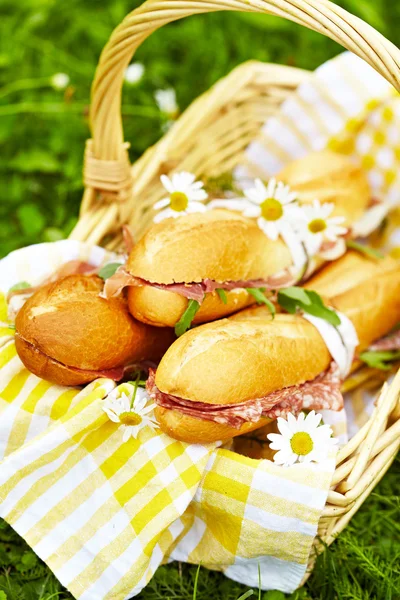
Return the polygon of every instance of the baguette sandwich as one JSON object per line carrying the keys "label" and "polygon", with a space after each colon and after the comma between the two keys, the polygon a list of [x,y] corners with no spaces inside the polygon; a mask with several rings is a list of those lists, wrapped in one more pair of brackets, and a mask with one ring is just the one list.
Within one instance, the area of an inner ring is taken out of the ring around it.
{"label": "baguette sandwich", "polygon": [[[156,415],[164,432],[179,440],[202,443],[224,440],[255,430],[290,412],[297,413],[304,409],[341,409],[344,404],[339,387],[351,368],[354,357],[391,331],[400,320],[400,271],[397,261],[385,260],[385,270],[377,271],[375,261],[362,261],[365,277],[351,285],[351,274],[344,268],[343,279],[349,283],[338,282],[339,293],[328,300],[341,324],[334,327],[325,320],[308,314],[276,314],[274,319],[266,307],[249,308],[228,319],[203,325],[183,335],[167,351],[156,372],[152,372],[148,382],[148,391],[157,404]],[[338,281],[341,270],[339,262],[330,268],[337,270]],[[315,278],[316,287],[319,279],[323,293],[323,274]],[[354,256],[340,259],[345,266]]]}
{"label": "baguette sandwich", "polygon": [[[177,331],[178,336],[192,324],[198,324],[222,318],[255,303],[260,289],[278,289],[295,283],[309,275],[329,257],[329,241],[325,241],[325,255],[309,256],[302,242],[283,236],[271,239],[259,227],[257,222],[229,208],[233,203],[222,200],[212,203],[214,210],[186,215],[176,219],[168,219],[152,226],[131,252],[127,264],[105,283],[105,298],[117,295],[124,286],[128,286],[128,305],[133,316],[144,323],[160,327],[182,325]],[[346,157],[327,152],[323,152],[293,162],[277,178],[293,186],[294,192],[299,186],[299,203],[308,206],[318,191],[323,202],[334,204],[333,216],[343,216],[343,224],[350,236],[356,225],[370,209],[371,193],[365,174]],[[304,259],[300,267],[295,262],[303,252]],[[345,249],[344,238],[341,245],[340,255]]]}
{"label": "baguette sandwich", "polygon": [[70,275],[55,282],[49,283],[39,288],[25,303],[17,314],[15,324],[16,329],[15,340],[18,355],[27,369],[37,376],[60,385],[81,385],[100,377],[107,377],[117,381],[121,379],[127,366],[145,361],[157,362],[174,339],[173,330],[153,328],[134,320],[128,310],[126,300],[117,297],[108,301],[98,297],[104,283],[97,275]]}

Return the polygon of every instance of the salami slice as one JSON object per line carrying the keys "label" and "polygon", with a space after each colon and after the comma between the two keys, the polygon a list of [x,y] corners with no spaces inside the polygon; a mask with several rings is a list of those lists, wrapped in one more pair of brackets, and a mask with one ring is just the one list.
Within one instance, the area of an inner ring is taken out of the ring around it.
{"label": "salami slice", "polygon": [[400,329],[393,333],[379,340],[372,344],[369,348],[370,351],[395,351],[400,350]]}
{"label": "salami slice", "polygon": [[147,391],[157,405],[166,409],[177,410],[183,414],[207,421],[213,421],[220,424],[225,424],[238,429],[246,422],[257,423],[262,417],[271,418],[276,418],[290,412],[296,414],[303,409],[316,410],[328,409],[339,410],[343,407],[343,399],[340,389],[341,381],[336,363],[332,362],[329,369],[319,375],[312,381],[306,382],[300,385],[292,386],[275,391],[264,397],[258,398],[241,403],[221,405],[190,401],[160,391],[155,384],[155,370],[151,369],[147,383]]}

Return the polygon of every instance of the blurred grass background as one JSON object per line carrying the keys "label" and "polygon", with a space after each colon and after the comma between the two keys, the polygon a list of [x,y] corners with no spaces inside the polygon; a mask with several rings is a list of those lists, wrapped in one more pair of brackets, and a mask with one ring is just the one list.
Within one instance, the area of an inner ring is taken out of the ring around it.
{"label": "blurred grass background", "polygon": [[[128,12],[140,4],[140,0],[71,0],[64,2],[48,0],[0,0],[0,257],[18,247],[42,241],[52,241],[67,236],[76,221],[82,192],[81,172],[84,143],[89,134],[87,118],[91,83],[99,55],[112,30]],[[132,161],[163,134],[172,116],[158,107],[155,97],[157,90],[174,89],[180,110],[184,110],[192,100],[237,65],[250,58],[312,69],[341,51],[339,46],[322,36],[280,19],[251,14],[218,13],[191,18],[171,25],[151,37],[140,50],[134,60],[144,65],[143,77],[136,83],[126,83],[123,98],[123,111],[126,140],[131,142]],[[292,600],[308,599],[317,600],[400,600],[400,541],[399,464],[397,462],[343,535],[319,561],[315,573],[305,588],[292,596]],[[0,600],[46,600],[69,597],[47,569],[9,527],[0,522]],[[139,597],[145,600],[189,600],[192,596],[196,568],[169,566],[161,568],[149,586]],[[395,43],[399,43],[400,3],[390,0],[344,0],[338,3],[367,21]],[[235,600],[247,589],[216,574],[201,570],[197,599]],[[279,591],[261,594],[262,600],[281,600],[284,596]]]}

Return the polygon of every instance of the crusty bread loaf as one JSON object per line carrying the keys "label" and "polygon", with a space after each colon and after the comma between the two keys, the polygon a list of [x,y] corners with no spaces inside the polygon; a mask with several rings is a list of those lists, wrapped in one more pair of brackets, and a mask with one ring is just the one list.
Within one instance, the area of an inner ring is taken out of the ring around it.
{"label": "crusty bread loaf", "polygon": [[[96,276],[73,275],[41,287],[25,304],[19,312],[16,319],[16,328],[17,350],[21,359],[30,371],[46,379],[59,383],[74,385],[78,383],[87,383],[91,371],[106,370],[147,359],[158,360],[174,338],[172,330],[162,330],[149,327],[134,320],[128,312],[126,301],[120,298],[107,300],[98,297],[104,283]],[[72,367],[71,378],[67,381],[68,367]],[[81,381],[79,375],[74,369],[83,370]]]}
{"label": "crusty bread loaf", "polygon": [[304,287],[313,290],[326,297],[331,297],[343,293],[361,283],[367,280],[370,280],[383,272],[394,270],[400,266],[399,262],[389,256],[382,258],[371,258],[364,255],[357,251],[349,250],[344,256],[335,261],[329,263],[304,284]]}
{"label": "crusty bread loaf", "polygon": [[255,423],[244,423],[239,430],[228,425],[202,420],[183,414],[178,411],[157,407],[155,410],[155,415],[163,431],[175,439],[182,441],[196,443],[211,443],[218,440],[225,441],[230,439],[235,436],[250,432],[270,422],[270,420],[263,418]]}
{"label": "crusty bread loaf", "polygon": [[[324,341],[314,326],[297,315],[277,314],[273,321],[267,307],[247,308],[229,319],[204,325],[185,334],[172,345],[162,360],[156,374],[156,384],[160,391],[193,401],[215,404],[227,404],[236,403],[268,395],[272,391],[313,379],[328,367],[331,358]],[[348,316],[354,325],[360,340],[358,351],[364,350],[375,340],[387,334],[400,320],[400,268],[396,268],[366,279],[329,300],[334,307]],[[175,438],[195,442],[209,442],[218,439],[225,440],[254,430],[266,424],[263,418],[257,423],[245,423],[240,430],[227,426],[183,415],[179,411],[157,408],[157,414],[162,429]]]}
{"label": "crusty bread loaf", "polygon": [[16,350],[24,365],[30,372],[41,378],[59,385],[70,386],[82,385],[93,381],[97,376],[93,370],[76,370],[61,363],[56,361],[37,349],[34,345],[27,342],[16,333],[15,340]]}
{"label": "crusty bread loaf", "polygon": [[297,192],[300,203],[312,203],[316,198],[322,203],[330,202],[336,205],[332,215],[346,217],[345,225],[351,225],[361,218],[371,199],[371,190],[365,172],[347,156],[326,150],[318,152],[313,152],[300,159],[290,162],[276,177],[290,186]]}
{"label": "crusty bread loaf", "polygon": [[367,348],[371,343],[387,334],[400,320],[400,269],[396,266],[393,270],[384,272],[365,280],[347,291],[332,298],[331,302],[334,307],[348,316],[355,328],[360,342],[357,351],[361,351]]}
{"label": "crusty bread loaf", "polygon": [[127,262],[127,269],[134,275],[148,281],[163,284],[200,282],[206,278],[222,282],[264,278],[277,273],[293,263],[288,247],[280,240],[272,241],[260,229],[255,222],[239,214],[225,210],[214,210],[204,213],[194,213],[175,219],[167,219],[151,227],[134,248]]}
{"label": "crusty bread loaf", "polygon": [[[306,287],[314,290],[321,294],[325,292],[331,292],[331,297],[323,296],[324,301],[345,314],[354,324],[360,343],[357,352],[365,349],[374,341],[387,334],[400,320],[400,270],[399,263],[390,257],[380,260],[378,264],[373,260],[365,259],[359,254],[360,260],[351,253],[351,259],[347,261],[347,255],[323,269],[331,273],[332,280],[327,279],[323,272],[315,277],[316,285],[311,279]],[[232,316],[228,320],[242,321],[272,319],[269,309],[265,306],[255,306],[243,310]],[[350,263],[355,269],[353,276],[348,268]],[[278,304],[277,311],[281,310]]]}
{"label": "crusty bread loaf", "polygon": [[[279,239],[272,242],[255,223],[239,214],[224,210],[214,210],[207,213],[195,213],[176,219],[169,219],[153,226],[138,243],[128,259],[127,268],[132,274],[148,281],[162,284],[202,282],[206,278],[222,282],[266,278],[287,268],[293,263],[288,247]],[[128,288],[129,311],[137,320],[160,327],[175,326],[187,308],[188,300],[178,294],[149,286]],[[223,317],[254,303],[254,298],[244,289],[227,292],[227,304],[223,303],[216,293],[208,294],[194,320],[194,324],[210,321]]]}
{"label": "crusty bread loaf", "polygon": [[[161,321],[163,326],[172,327],[178,322],[187,308],[189,302],[186,298],[175,293],[147,286],[128,288],[128,303],[131,314],[140,321],[152,325],[159,326]],[[193,321],[194,325],[207,321],[213,321],[240,310],[255,302],[254,297],[244,289],[236,289],[231,291],[226,291],[227,304],[223,303],[216,292],[207,294],[198,311]]]}
{"label": "crusty bread loaf", "polygon": [[226,319],[201,326],[186,333],[177,340],[165,354],[157,370],[156,377],[156,384],[160,391],[190,400],[214,404],[232,404],[264,396],[276,390],[313,379],[328,367],[331,359],[325,344],[317,329],[307,321],[295,315],[279,314],[272,320],[237,321]]}
{"label": "crusty bread loaf", "polygon": [[[190,214],[177,219],[168,219],[152,226],[135,247],[128,260],[127,269],[132,275],[154,283],[164,284],[200,282],[207,278],[219,282],[255,279],[265,279],[284,270],[292,264],[292,258],[288,248],[281,239],[271,241],[259,228],[256,222],[231,211],[218,209],[209,212]],[[362,216],[370,201],[370,189],[364,173],[347,157],[327,151],[323,151],[292,162],[277,177],[289,184],[298,192],[300,203],[309,203],[317,197],[323,202],[332,202],[336,205],[334,214],[345,216],[347,225],[351,225]],[[141,288],[130,288],[128,292],[129,308],[134,317],[146,323],[161,327],[174,326],[187,308],[187,299],[175,293],[146,286]],[[225,306],[217,295],[206,300],[194,319],[195,324],[211,321],[223,317],[254,303],[254,299],[243,289],[238,295],[229,294],[229,301]]]}

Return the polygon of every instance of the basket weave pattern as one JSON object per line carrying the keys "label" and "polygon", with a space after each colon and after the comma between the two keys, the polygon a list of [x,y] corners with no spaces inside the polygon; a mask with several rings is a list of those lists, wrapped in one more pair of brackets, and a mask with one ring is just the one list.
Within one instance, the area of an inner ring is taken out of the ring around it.
{"label": "basket weave pattern", "polygon": [[[92,243],[101,243],[105,236],[109,237],[108,247],[115,250],[121,242],[120,225],[128,223],[137,237],[147,228],[153,218],[151,207],[164,194],[159,180],[160,174],[187,169],[199,176],[213,177],[230,171],[244,160],[244,152],[250,141],[261,135],[260,128],[267,118],[279,111],[281,103],[309,76],[308,72],[294,68],[251,61],[240,66],[197,99],[157,144],[151,148],[131,167],[129,163],[128,146],[124,141],[120,110],[121,94],[124,72],[136,50],[149,35],[162,26],[190,15],[223,10],[233,10],[265,13],[284,17],[330,37],[365,60],[400,91],[400,51],[380,34],[361,20],[326,0],[149,0],[129,15],[113,33],[101,56],[92,89],[91,121],[92,139],[87,142],[84,170],[85,189],[79,222],[70,237]],[[373,414],[367,423],[338,454],[337,465],[327,503],[323,512],[308,569],[309,574],[317,554],[330,544],[346,525],[390,466],[400,446],[400,373],[390,386],[384,385]]]}

